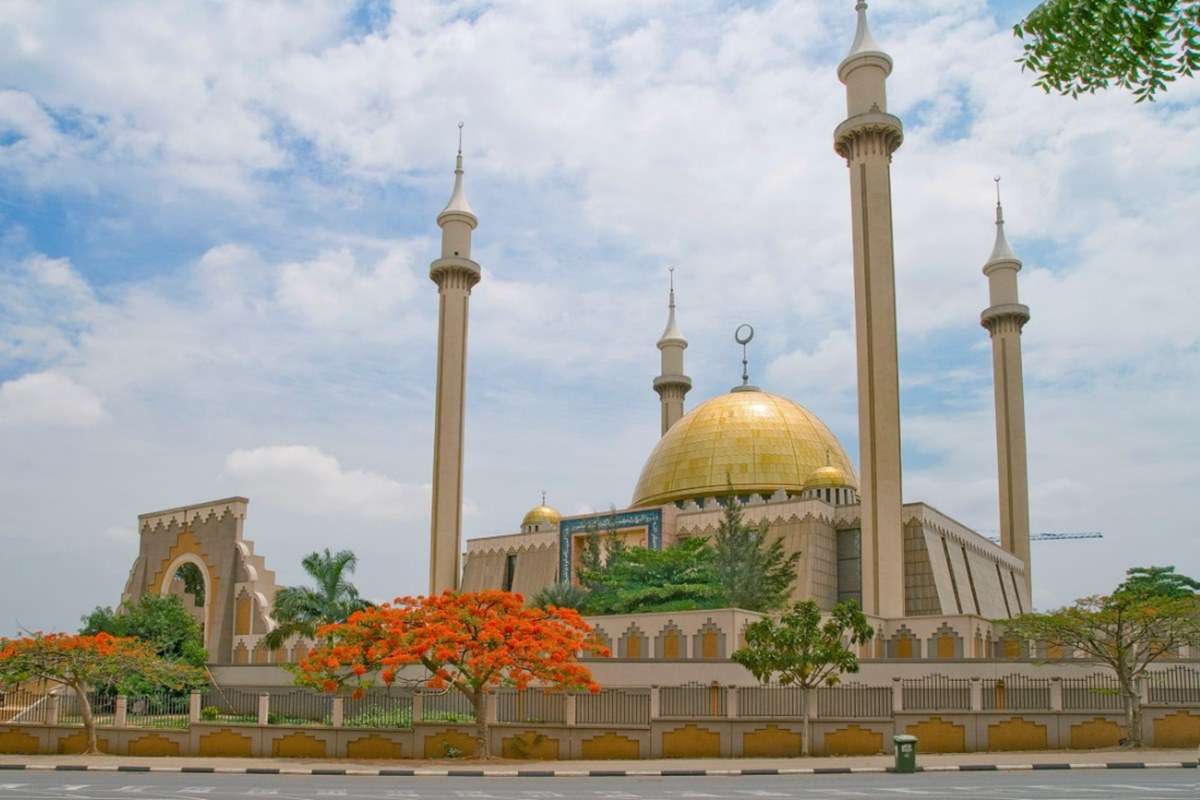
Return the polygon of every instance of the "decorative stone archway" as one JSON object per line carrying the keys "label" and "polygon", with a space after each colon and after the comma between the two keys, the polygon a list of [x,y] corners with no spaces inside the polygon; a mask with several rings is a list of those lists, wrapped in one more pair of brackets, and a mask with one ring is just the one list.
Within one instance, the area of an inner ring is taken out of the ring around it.
{"label": "decorative stone archway", "polygon": [[201,557],[191,552],[186,552],[175,557],[167,566],[163,573],[163,577],[158,590],[159,595],[164,596],[172,594],[171,586],[180,568],[185,564],[192,564],[198,568],[204,585],[204,603],[202,609],[204,624],[203,638],[205,649],[210,653],[214,652],[213,647],[215,640],[215,626],[213,622],[213,615],[215,592],[214,582],[209,567]]}

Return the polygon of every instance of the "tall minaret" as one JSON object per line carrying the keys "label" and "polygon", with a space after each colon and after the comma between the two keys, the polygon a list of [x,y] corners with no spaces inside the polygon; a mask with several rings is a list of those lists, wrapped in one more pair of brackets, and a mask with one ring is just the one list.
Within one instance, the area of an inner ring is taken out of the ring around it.
{"label": "tall minaret", "polygon": [[1030,529],[1021,342],[1022,327],[1031,318],[1028,307],[1019,303],[1017,274],[1023,265],[1007,242],[999,193],[999,178],[997,178],[996,235],[993,250],[983,269],[989,284],[989,307],[981,313],[981,325],[989,331],[992,344],[999,484],[1000,528],[1001,546],[1025,562],[1026,593],[1030,593]]}
{"label": "tall minaret", "polygon": [[688,345],[677,325],[675,314],[675,294],[673,284],[673,267],[669,269],[670,279],[668,321],[665,329],[657,345],[661,352],[661,374],[654,379],[653,388],[660,395],[661,415],[661,435],[665,435],[672,425],[682,417],[684,398],[692,385],[690,377],[684,374],[684,351]]}
{"label": "tall minaret", "polygon": [[835,129],[835,151],[847,160],[850,178],[855,298],[862,515],[861,519],[864,611],[886,617],[899,617],[905,613],[901,508],[901,462],[896,311],[890,173],[891,155],[903,141],[900,119],[886,112],[886,79],[893,67],[892,60],[875,42],[868,27],[865,2],[857,2],[857,29],[851,49],[838,68],[838,77],[846,86],[848,117]]}
{"label": "tall minaret", "polygon": [[449,202],[436,219],[443,232],[441,257],[431,263],[430,277],[437,284],[439,293],[439,314],[430,555],[430,595],[459,588],[460,562],[465,389],[469,298],[471,289],[481,278],[480,266],[471,259],[471,237],[478,221],[466,198],[463,182],[462,126],[460,122],[454,186]]}

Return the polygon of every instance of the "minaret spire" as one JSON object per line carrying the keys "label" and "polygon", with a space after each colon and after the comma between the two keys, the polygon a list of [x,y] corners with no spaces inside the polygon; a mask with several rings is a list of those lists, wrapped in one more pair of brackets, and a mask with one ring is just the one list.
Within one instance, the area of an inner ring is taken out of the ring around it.
{"label": "minaret spire", "polygon": [[665,435],[669,428],[683,416],[684,397],[691,388],[691,380],[684,372],[684,351],[689,344],[681,333],[676,320],[676,303],[673,276],[675,267],[669,267],[669,296],[667,324],[657,346],[661,353],[661,374],[654,379],[653,386],[654,390],[660,397],[661,435]]}
{"label": "minaret spire", "polygon": [[1024,579],[1018,597],[1017,609],[1030,610],[1031,595],[1030,531],[1021,338],[1022,327],[1030,319],[1029,308],[1019,302],[1017,274],[1023,266],[1006,239],[999,189],[1000,178],[996,176],[996,236],[992,252],[983,268],[989,284],[989,307],[982,312],[981,325],[989,331],[992,344],[998,466],[1001,546],[1022,560],[1025,565]]}
{"label": "minaret spire", "polygon": [[460,122],[454,186],[450,199],[436,219],[442,233],[441,257],[431,263],[430,277],[438,287],[439,303],[432,496],[430,563],[430,595],[458,588],[461,573],[460,558],[467,343],[469,299],[472,287],[480,281],[480,266],[471,259],[472,232],[477,227],[478,219],[467,201],[463,179],[462,126]]}
{"label": "minaret spire", "polygon": [[866,613],[892,619],[905,614],[898,358],[890,166],[892,155],[903,141],[901,120],[887,112],[886,82],[894,63],[872,36],[867,19],[866,2],[856,3],[857,25],[854,41],[838,69],[838,78],[846,85],[847,117],[834,131],[834,145],[849,167],[856,333],[862,511],[861,524],[862,574],[862,607]]}

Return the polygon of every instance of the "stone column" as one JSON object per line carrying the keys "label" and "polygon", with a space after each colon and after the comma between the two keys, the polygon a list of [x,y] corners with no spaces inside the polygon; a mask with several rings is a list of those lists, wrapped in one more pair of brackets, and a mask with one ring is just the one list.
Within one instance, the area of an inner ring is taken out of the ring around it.
{"label": "stone column", "polygon": [[730,684],[727,688],[727,718],[736,719],[739,717],[739,695],[738,686]]}
{"label": "stone column", "polygon": [[983,710],[983,702],[982,683],[980,677],[971,677],[970,692],[970,709],[974,712],[979,712]]}
{"label": "stone column", "polygon": [[902,713],[904,709],[903,706],[903,689],[901,679],[895,676],[892,680],[892,699],[893,713]]}
{"label": "stone column", "polygon": [[260,693],[258,700],[258,725],[265,726],[269,724],[269,715],[270,695],[267,693]]}
{"label": "stone column", "polygon": [[46,697],[47,707],[46,725],[51,726],[55,726],[59,724],[60,710],[60,696],[56,694],[51,694]]}
{"label": "stone column", "polygon": [[127,706],[127,696],[123,695],[118,695],[115,700],[114,715],[114,727],[119,728],[123,728],[127,727],[127,717],[128,713]]}
{"label": "stone column", "polygon": [[414,691],[412,695],[411,716],[411,720],[413,724],[419,723],[423,721],[423,694],[419,691]]}
{"label": "stone column", "polygon": [[189,697],[189,723],[198,723],[201,718],[201,711],[202,695],[199,690],[191,690]]}
{"label": "stone column", "polygon": [[650,686],[650,720],[658,719],[660,715],[660,688],[656,685]]}
{"label": "stone column", "polygon": [[340,696],[334,696],[331,701],[331,726],[335,728],[341,728],[344,724],[344,698]]}
{"label": "stone column", "polygon": [[577,718],[577,694],[568,692],[565,696],[564,724],[568,727],[575,727]]}
{"label": "stone column", "polygon": [[892,68],[892,59],[878,48],[867,28],[864,2],[858,3],[859,25],[851,51],[838,67],[839,78],[846,86],[848,117],[834,130],[835,150],[846,160],[849,171],[852,231],[859,414],[863,606],[865,613],[891,618],[904,616],[903,550],[898,355],[890,171],[891,156],[903,140],[900,119],[886,112],[886,79]]}
{"label": "stone column", "polygon": [[1051,677],[1050,698],[1051,710],[1058,712],[1063,711],[1063,689],[1061,677]]}

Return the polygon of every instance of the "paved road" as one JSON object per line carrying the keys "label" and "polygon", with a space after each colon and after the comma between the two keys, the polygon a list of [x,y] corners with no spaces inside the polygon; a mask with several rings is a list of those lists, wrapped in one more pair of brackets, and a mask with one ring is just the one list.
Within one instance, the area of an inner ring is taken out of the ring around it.
{"label": "paved road", "polygon": [[55,800],[223,800],[265,797],[288,800],[343,798],[347,800],[488,800],[753,800],[757,798],[802,798],[840,800],[844,798],[970,798],[974,800],[1095,800],[1135,798],[1139,800],[1181,800],[1200,798],[1200,772],[1193,769],[1144,769],[966,773],[930,773],[904,776],[880,774],[799,776],[556,778],[513,778],[372,777],[139,773],[97,773],[29,772],[0,774],[0,800],[51,798]]}

